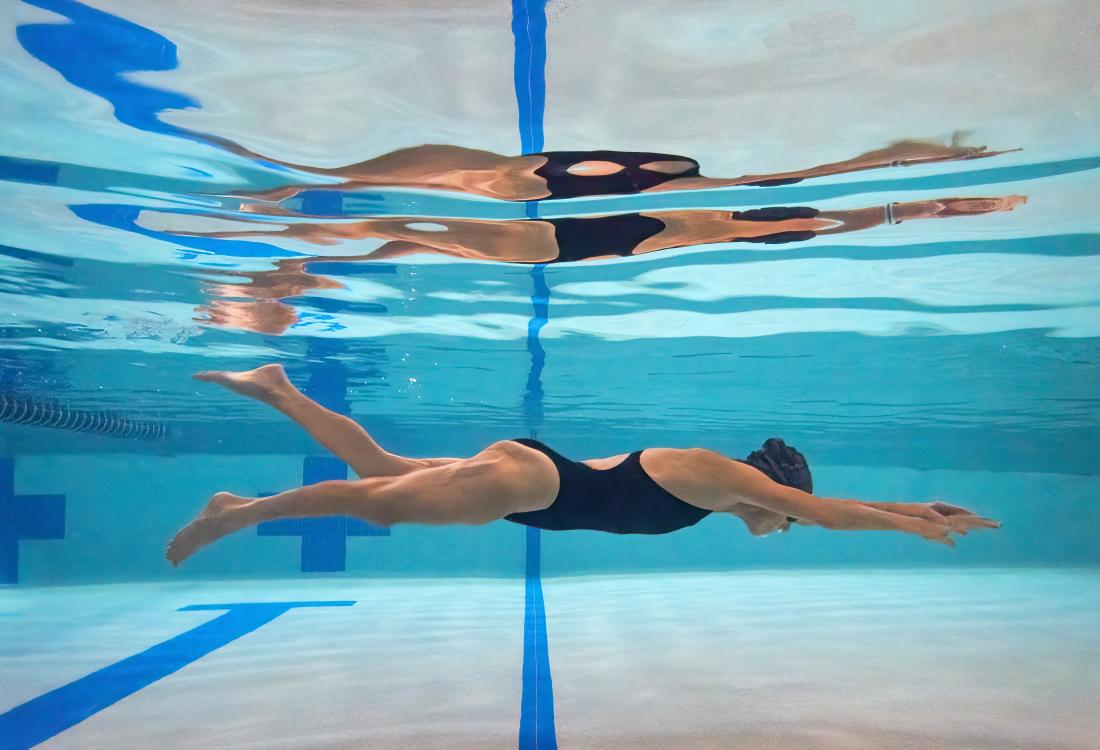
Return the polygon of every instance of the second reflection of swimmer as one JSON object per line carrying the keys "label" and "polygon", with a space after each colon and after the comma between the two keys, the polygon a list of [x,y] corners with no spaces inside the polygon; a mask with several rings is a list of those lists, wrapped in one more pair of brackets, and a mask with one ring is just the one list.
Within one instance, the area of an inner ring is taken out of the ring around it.
{"label": "second reflection of swimmer", "polygon": [[708,244],[738,242],[778,244],[810,240],[815,237],[857,231],[910,220],[954,217],[1009,211],[1027,200],[1023,195],[993,197],[954,198],[896,203],[849,210],[823,211],[810,207],[769,207],[741,211],[699,210],[657,211],[597,216],[508,220],[389,217],[353,221],[299,222],[272,228],[202,232],[175,230],[178,235],[229,238],[259,237],[291,239],[317,245],[335,245],[343,242],[373,239],[385,241],[378,249],[342,260],[385,260],[414,254],[429,253],[474,260],[534,264],[574,262],[636,256],[671,249]]}
{"label": "second reflection of swimmer", "polygon": [[1009,211],[1027,200],[1025,196],[1014,195],[989,198],[951,198],[890,204],[850,210],[820,211],[811,207],[775,207],[735,211],[696,210],[664,211],[589,217],[501,221],[440,218],[377,218],[350,222],[296,223],[277,229],[190,232],[175,230],[177,234],[226,238],[252,236],[287,237],[317,245],[333,245],[350,240],[381,239],[385,244],[367,253],[350,256],[306,256],[278,259],[273,270],[229,273],[248,280],[242,283],[210,283],[205,290],[217,299],[198,309],[207,324],[279,335],[300,320],[294,308],[279,301],[321,289],[339,289],[344,285],[312,270],[327,262],[368,262],[424,253],[478,260],[523,264],[575,262],[633,256],[696,245],[732,242],[779,244],[806,241],[818,236],[863,230],[910,220],[955,217]]}

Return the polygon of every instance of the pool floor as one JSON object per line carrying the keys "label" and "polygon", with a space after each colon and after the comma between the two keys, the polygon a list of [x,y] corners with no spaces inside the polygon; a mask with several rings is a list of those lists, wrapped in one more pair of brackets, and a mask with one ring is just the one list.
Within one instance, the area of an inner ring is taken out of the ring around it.
{"label": "pool floor", "polygon": [[[751,572],[578,577],[543,579],[556,741],[560,748],[912,749],[1080,750],[1100,748],[1100,581],[1095,570],[991,570]],[[333,578],[0,589],[0,725],[26,730],[47,748],[516,748],[519,731],[524,654],[524,581],[472,579],[403,580]],[[312,606],[241,607],[259,602],[298,602]],[[235,607],[178,611],[183,607],[220,604]],[[87,703],[113,700],[94,713]]]}

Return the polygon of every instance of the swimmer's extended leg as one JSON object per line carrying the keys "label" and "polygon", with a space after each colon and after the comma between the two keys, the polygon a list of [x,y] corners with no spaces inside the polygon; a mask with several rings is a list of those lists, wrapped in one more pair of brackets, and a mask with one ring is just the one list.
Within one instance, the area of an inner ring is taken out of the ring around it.
{"label": "swimmer's extended leg", "polygon": [[291,383],[280,364],[271,364],[247,372],[209,371],[197,373],[192,377],[200,381],[216,383],[238,393],[271,405],[298,423],[326,448],[347,463],[361,477],[397,475],[452,459],[411,459],[386,452],[356,421],[327,409],[304,394]]}
{"label": "swimmer's extended leg", "polygon": [[487,523],[513,512],[533,510],[549,506],[557,492],[557,471],[544,455],[509,440],[493,444],[474,457],[447,465],[417,470],[398,476],[380,476],[352,481],[328,481],[297,488],[264,498],[249,498],[218,492],[201,512],[169,542],[165,556],[175,566],[201,548],[229,534],[267,520],[338,515],[353,516],[376,524],[415,523],[438,525]]}

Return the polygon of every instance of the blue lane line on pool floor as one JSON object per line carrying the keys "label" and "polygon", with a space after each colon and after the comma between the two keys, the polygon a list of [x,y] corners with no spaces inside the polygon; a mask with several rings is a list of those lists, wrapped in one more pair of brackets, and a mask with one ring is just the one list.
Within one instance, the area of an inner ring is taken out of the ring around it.
{"label": "blue lane line on pool floor", "polygon": [[179,611],[228,610],[216,618],[141,652],[24,703],[0,715],[0,750],[21,750],[32,747],[64,731],[132,694],[173,673],[213,651],[265,625],[291,609],[298,608],[353,606],[354,601],[303,601],[291,602],[238,603],[183,606]]}
{"label": "blue lane line on pool floor", "polygon": [[[553,750],[557,749],[552,685],[541,578],[541,530],[529,526],[526,531],[524,643],[520,725],[518,743],[519,750]],[[512,0],[512,28],[515,49],[514,78],[522,154],[541,152],[544,143],[543,120],[545,101],[546,26],[545,0]],[[543,417],[543,391],[541,377],[545,361],[545,352],[539,340],[540,331],[547,322],[550,291],[545,279],[544,265],[537,265],[530,271],[534,288],[532,296],[533,315],[528,325],[527,348],[531,362],[523,403],[526,425],[530,436],[535,437]],[[525,203],[525,216],[537,219],[539,205],[536,200]]]}
{"label": "blue lane line on pool floor", "polygon": [[522,677],[521,716],[518,747],[522,750],[553,750],[557,749],[552,678],[550,667],[544,603],[541,582],[541,531],[527,526],[526,543],[525,608],[524,623],[524,653]]}

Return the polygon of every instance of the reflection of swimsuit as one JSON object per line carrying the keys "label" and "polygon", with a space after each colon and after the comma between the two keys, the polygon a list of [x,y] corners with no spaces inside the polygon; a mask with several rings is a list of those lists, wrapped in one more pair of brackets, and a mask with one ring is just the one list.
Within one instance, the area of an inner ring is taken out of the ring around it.
{"label": "reflection of swimsuit", "polygon": [[539,451],[551,459],[559,475],[559,491],[553,503],[545,509],[508,514],[505,520],[549,530],[587,529],[622,534],[664,534],[695,524],[712,512],[692,505],[676,497],[658,485],[646,472],[640,463],[641,451],[632,453],[618,465],[606,470],[595,469],[583,463],[568,459],[539,441],[521,438],[514,441]]}
{"label": "reflection of swimsuit", "polygon": [[[700,166],[697,161],[688,157],[659,153],[598,150],[594,151],[550,151],[533,154],[547,158],[547,162],[535,170],[534,174],[545,179],[549,194],[546,199],[560,199],[598,195],[633,194],[642,192],[676,179],[688,177],[700,177]],[[622,169],[612,174],[598,175],[571,174],[569,168],[586,161],[603,161],[621,165]],[[685,162],[688,166],[681,172],[672,174],[646,169],[641,166],[653,162]],[[743,184],[751,186],[777,186],[802,182],[802,177],[767,179]]]}
{"label": "reflection of swimsuit", "polygon": [[[551,218],[538,220],[553,225],[559,255],[549,263],[573,262],[604,256],[629,257],[645,241],[663,232],[667,225],[658,218],[637,213],[582,218]],[[808,207],[769,207],[732,212],[731,218],[741,221],[777,222],[784,220],[814,218],[819,214],[819,210]],[[756,237],[732,237],[726,240],[773,244],[807,240],[817,236],[813,230],[779,232]]]}
{"label": "reflection of swimsuit", "polygon": [[[570,198],[583,196],[638,193],[678,178],[699,176],[699,163],[687,157],[657,153],[602,150],[598,151],[552,151],[535,154],[546,158],[547,162],[535,170],[536,175],[545,179],[550,199]],[[568,171],[571,166],[588,161],[605,161],[620,165],[624,168],[612,174],[600,175],[573,174]],[[644,164],[667,161],[688,163],[684,172],[672,174],[641,168]]]}
{"label": "reflection of swimsuit", "polygon": [[586,218],[562,218],[540,219],[554,227],[555,237],[558,248],[558,257],[549,262],[574,262],[602,256],[631,256],[636,248],[646,240],[662,232],[667,226],[659,219],[636,213]]}

